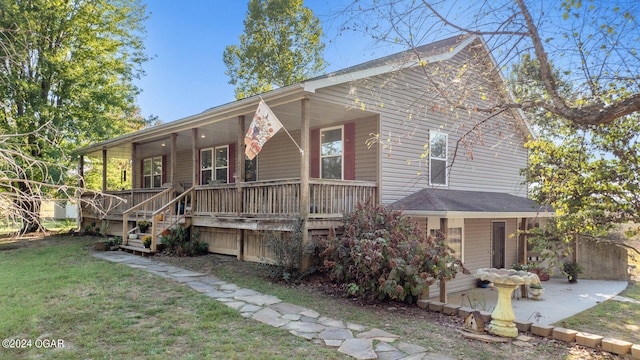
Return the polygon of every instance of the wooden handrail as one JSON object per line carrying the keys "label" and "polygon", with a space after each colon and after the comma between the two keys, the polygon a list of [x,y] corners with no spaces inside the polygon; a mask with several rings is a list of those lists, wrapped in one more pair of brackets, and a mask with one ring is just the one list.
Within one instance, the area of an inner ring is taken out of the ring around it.
{"label": "wooden handrail", "polygon": [[[123,243],[125,246],[128,242],[128,234],[134,231],[137,227],[137,223],[139,219],[139,212],[141,208],[146,208],[147,204],[151,203],[159,198],[166,196],[175,190],[172,186],[138,204],[131,207],[123,212]],[[133,229],[129,230],[128,228],[129,214],[133,212],[137,213],[136,214],[135,219],[136,225]]]}
{"label": "wooden handrail", "polygon": [[[192,212],[192,202],[195,195],[195,187],[192,187],[187,190],[152,213],[151,250],[156,251],[157,249],[157,236],[174,225],[178,223],[183,219],[186,219],[187,214]],[[182,202],[184,199],[184,206],[181,212],[179,206]],[[158,219],[161,215],[162,220]],[[160,226],[161,220],[163,224]]]}

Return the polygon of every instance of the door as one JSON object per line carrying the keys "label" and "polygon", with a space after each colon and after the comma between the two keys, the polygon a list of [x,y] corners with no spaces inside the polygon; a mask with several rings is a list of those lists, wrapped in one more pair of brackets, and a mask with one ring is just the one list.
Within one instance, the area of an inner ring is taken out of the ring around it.
{"label": "door", "polygon": [[502,221],[498,222],[492,222],[492,268],[505,268],[505,258],[506,236],[506,222]]}

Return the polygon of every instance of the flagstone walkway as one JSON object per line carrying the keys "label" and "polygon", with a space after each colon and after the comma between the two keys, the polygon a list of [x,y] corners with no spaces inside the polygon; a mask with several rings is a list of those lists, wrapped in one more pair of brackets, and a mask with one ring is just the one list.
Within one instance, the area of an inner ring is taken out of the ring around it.
{"label": "flagstone walkway", "polygon": [[382,330],[327,317],[313,310],[293,304],[283,302],[279,298],[219,280],[213,276],[187,270],[155,260],[117,251],[94,252],[94,256],[108,261],[120,263],[155,274],[161,277],[174,280],[184,284],[196,291],[238,311],[243,316],[284,330],[296,336],[302,337],[314,343],[334,347],[340,352],[358,359],[405,360],[448,360],[456,358],[444,354],[430,353],[423,347],[404,342],[398,336]]}

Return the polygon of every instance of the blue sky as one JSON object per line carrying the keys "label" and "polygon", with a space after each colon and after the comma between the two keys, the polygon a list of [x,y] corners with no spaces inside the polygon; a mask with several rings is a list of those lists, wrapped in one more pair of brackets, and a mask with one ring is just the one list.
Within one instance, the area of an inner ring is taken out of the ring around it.
{"label": "blue sky", "polygon": [[[145,38],[147,53],[153,59],[143,65],[146,75],[135,83],[143,90],[137,99],[143,116],[156,115],[165,123],[201,112],[211,107],[234,101],[234,88],[228,82],[222,57],[225,46],[239,43],[239,37],[244,29],[243,24],[246,14],[248,1],[172,0],[147,0],[147,9],[150,16],[146,23],[147,31]],[[338,21],[330,21],[343,5],[343,1],[320,0],[307,0],[304,5],[311,9],[320,20],[325,34],[325,60],[329,63],[328,72],[364,62],[402,49],[381,46],[365,36],[358,34],[337,35]]]}

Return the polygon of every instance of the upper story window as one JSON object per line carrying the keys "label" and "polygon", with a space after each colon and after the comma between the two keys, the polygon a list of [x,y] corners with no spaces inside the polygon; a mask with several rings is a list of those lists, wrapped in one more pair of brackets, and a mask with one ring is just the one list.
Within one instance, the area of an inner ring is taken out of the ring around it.
{"label": "upper story window", "polygon": [[201,149],[201,168],[200,179],[201,185],[204,185],[212,183],[227,183],[228,177],[228,145],[213,148]]}
{"label": "upper story window", "polygon": [[320,177],[326,179],[343,179],[343,156],[344,150],[343,143],[343,126],[333,128],[323,129],[320,132]]}
{"label": "upper story window", "polygon": [[431,185],[447,185],[447,155],[448,151],[447,147],[448,141],[448,135],[437,131],[430,132],[429,147],[429,177]]}
{"label": "upper story window", "polygon": [[154,157],[152,158],[148,158],[143,160],[143,188],[157,188],[161,187],[162,183],[162,157]]}

